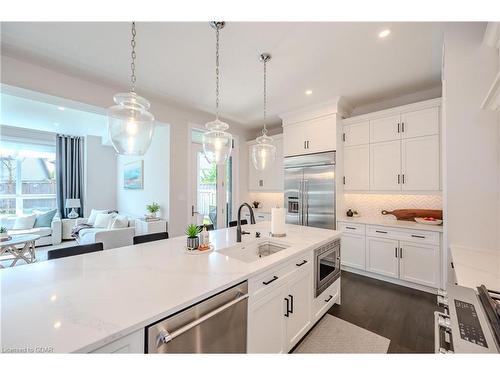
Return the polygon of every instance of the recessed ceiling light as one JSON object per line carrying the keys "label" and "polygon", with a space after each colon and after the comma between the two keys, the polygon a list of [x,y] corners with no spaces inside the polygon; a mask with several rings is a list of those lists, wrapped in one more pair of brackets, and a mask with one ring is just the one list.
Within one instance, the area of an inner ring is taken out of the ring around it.
{"label": "recessed ceiling light", "polygon": [[306,90],[305,93],[307,95],[312,95],[312,90]]}
{"label": "recessed ceiling light", "polygon": [[53,326],[55,329],[59,329],[61,327],[61,323],[60,321],[56,321],[53,325]]}
{"label": "recessed ceiling light", "polygon": [[391,32],[389,29],[384,29],[386,30],[383,30],[378,34],[379,38],[384,38],[388,36]]}
{"label": "recessed ceiling light", "polygon": [[57,126],[61,125],[57,122],[53,122],[53,125],[57,127]]}
{"label": "recessed ceiling light", "polygon": [[59,105],[58,110],[63,111],[65,110],[65,107],[60,106]]}

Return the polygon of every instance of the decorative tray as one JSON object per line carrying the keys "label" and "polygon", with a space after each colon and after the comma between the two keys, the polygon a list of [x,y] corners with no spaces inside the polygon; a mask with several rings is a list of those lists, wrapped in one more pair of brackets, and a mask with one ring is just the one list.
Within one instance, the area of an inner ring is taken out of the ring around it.
{"label": "decorative tray", "polygon": [[185,247],[185,252],[191,255],[196,255],[209,253],[214,250],[214,247],[211,243],[209,249],[203,250],[197,250],[199,249],[192,250]]}

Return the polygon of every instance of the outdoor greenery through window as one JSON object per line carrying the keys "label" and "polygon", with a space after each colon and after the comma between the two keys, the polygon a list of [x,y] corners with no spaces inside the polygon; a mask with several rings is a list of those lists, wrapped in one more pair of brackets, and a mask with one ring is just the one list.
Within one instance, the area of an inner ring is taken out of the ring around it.
{"label": "outdoor greenery through window", "polygon": [[47,211],[56,207],[55,154],[55,147],[34,145],[25,143],[7,142],[2,142],[2,147],[0,153],[0,216],[26,215],[36,211]]}

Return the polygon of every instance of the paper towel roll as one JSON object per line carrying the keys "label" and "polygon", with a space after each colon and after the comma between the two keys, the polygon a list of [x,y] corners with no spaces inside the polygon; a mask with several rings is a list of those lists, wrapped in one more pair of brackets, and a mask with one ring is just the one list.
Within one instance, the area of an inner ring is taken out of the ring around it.
{"label": "paper towel roll", "polygon": [[282,236],[280,235],[285,235],[285,208],[281,208],[277,207],[279,208],[272,208],[271,211],[271,234],[273,235]]}

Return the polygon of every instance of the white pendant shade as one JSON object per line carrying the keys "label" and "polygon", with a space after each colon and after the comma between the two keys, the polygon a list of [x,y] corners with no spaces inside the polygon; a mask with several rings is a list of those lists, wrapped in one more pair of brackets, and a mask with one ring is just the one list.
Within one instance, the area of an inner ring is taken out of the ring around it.
{"label": "white pendant shade", "polygon": [[256,139],[257,143],[252,146],[252,161],[255,168],[262,171],[270,167],[274,162],[276,158],[276,147],[274,144],[273,139],[266,135],[262,135]]}
{"label": "white pendant shade", "polygon": [[210,163],[223,164],[229,159],[232,148],[232,135],[226,131],[229,127],[229,125],[217,119],[210,122],[205,125],[208,131],[203,134],[202,142],[205,156]]}
{"label": "white pendant shade", "polygon": [[115,106],[110,107],[108,111],[108,129],[109,137],[114,148],[119,154],[128,155],[144,155],[150,145],[154,130],[154,116],[147,111],[151,104],[145,99],[132,92],[128,93],[119,93],[114,96]]}

